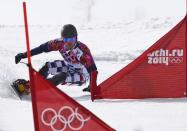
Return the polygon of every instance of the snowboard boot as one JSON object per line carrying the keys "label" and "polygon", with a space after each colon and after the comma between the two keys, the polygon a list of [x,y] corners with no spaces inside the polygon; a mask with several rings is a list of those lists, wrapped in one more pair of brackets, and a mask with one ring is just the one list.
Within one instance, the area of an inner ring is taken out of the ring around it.
{"label": "snowboard boot", "polygon": [[82,90],[84,92],[90,92],[90,86],[87,87]]}
{"label": "snowboard boot", "polygon": [[23,79],[19,79],[13,82],[13,86],[17,92],[17,94],[18,92],[20,96],[24,95],[28,95],[30,92],[30,86],[29,81],[27,81]]}

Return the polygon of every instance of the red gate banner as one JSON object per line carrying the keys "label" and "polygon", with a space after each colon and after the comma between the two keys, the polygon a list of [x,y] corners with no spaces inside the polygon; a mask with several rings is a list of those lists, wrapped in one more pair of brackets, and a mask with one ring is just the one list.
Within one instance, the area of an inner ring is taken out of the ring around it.
{"label": "red gate banner", "polygon": [[187,89],[186,84],[187,80],[186,75],[186,43],[187,45],[186,38],[186,29],[187,17],[186,17],[180,22],[171,30],[141,55],[131,63],[109,78],[97,86],[92,86],[93,89],[91,89],[92,93],[92,99],[100,99],[104,98],[115,99],[128,99],[151,98],[167,98],[182,97],[186,96],[186,91]]}
{"label": "red gate banner", "polygon": [[34,107],[33,106],[35,115],[34,119],[36,124],[35,127],[36,131],[114,131],[114,129],[113,129],[97,117],[91,112],[71,98],[49,82],[43,78],[40,74],[30,67],[31,84],[32,92],[32,100]]}

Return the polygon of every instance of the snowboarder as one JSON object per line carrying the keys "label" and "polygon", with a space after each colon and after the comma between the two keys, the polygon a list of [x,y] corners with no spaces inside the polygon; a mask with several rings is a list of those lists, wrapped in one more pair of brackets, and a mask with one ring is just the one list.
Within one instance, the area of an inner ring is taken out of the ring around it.
{"label": "snowboarder", "polygon": [[[77,30],[75,26],[71,24],[67,24],[65,25],[64,25],[61,31],[61,38],[55,39],[47,42],[31,50],[31,56],[37,55],[44,52],[49,53],[47,52],[54,51],[59,51],[62,56],[65,60],[56,60],[52,62],[46,62],[43,67],[39,70],[39,72],[44,78],[48,80],[56,86],[60,84],[68,84],[66,83],[82,85],[84,83],[88,80],[92,71],[97,71],[97,68],[94,61],[90,51],[88,47],[84,44],[82,42],[78,41],[78,35]],[[16,89],[19,93],[20,95],[25,94],[29,94],[29,91],[28,84],[30,82],[22,79],[18,79],[15,84]],[[21,60],[22,59],[27,58],[27,54],[26,52],[24,53],[18,53],[15,57],[15,63],[18,64]],[[89,86],[85,88],[84,87],[83,91],[87,91],[89,92],[90,90]],[[49,74],[53,74],[53,77],[49,78]]]}

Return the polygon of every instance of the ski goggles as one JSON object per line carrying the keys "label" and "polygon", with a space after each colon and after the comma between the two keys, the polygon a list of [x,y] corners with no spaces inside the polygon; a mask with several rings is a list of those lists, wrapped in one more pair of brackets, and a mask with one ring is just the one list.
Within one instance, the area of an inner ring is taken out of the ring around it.
{"label": "ski goggles", "polygon": [[63,40],[65,43],[70,42],[76,42],[77,40],[77,38],[76,37],[72,37],[70,38],[63,38]]}

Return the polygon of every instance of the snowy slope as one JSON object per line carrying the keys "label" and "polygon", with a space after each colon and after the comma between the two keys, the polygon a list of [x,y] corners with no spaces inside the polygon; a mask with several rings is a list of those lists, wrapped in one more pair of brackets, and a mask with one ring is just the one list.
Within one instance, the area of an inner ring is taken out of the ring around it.
{"label": "snowy slope", "polygon": [[[61,26],[65,23],[72,23],[77,26],[79,33],[79,40],[86,43],[91,50],[96,61],[99,72],[98,83],[100,83],[133,60],[179,22],[185,16],[185,0],[156,0],[130,0],[117,0],[119,1],[111,0],[63,0],[45,1],[27,0],[28,4],[28,10],[31,48],[35,47],[51,39],[59,37]],[[187,98],[169,99],[154,99],[132,100],[99,100],[91,102],[89,94],[81,91],[83,87],[72,87],[60,86],[58,87],[86,107],[111,126],[119,131],[187,131]],[[0,78],[0,131],[33,131],[32,108],[30,100],[20,101],[16,100],[9,89],[9,83],[15,79],[20,78],[28,79],[28,71],[26,66],[22,64],[14,65],[14,57],[18,52],[22,52],[26,50],[22,14],[22,9],[20,1],[16,0],[14,4],[9,0],[1,2],[1,11],[5,12],[9,6],[9,10],[7,13],[9,17],[0,16],[2,20],[0,23],[0,67],[1,71]],[[47,53],[32,57],[32,62],[35,69],[39,69],[46,61],[50,61],[56,59],[61,59],[60,53],[56,52]],[[60,4],[68,5],[61,9]],[[64,12],[68,10],[66,15],[60,12]],[[41,5],[43,5],[41,10]]]}

